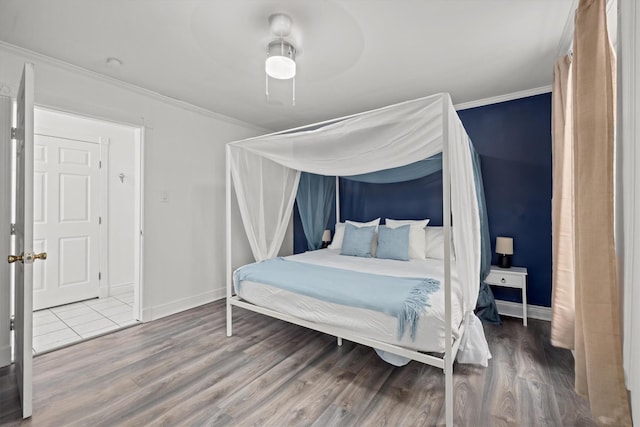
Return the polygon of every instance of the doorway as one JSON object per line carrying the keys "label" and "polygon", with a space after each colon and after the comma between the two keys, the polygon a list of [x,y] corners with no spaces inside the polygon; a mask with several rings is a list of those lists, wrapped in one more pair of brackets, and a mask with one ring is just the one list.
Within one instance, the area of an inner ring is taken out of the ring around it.
{"label": "doorway", "polygon": [[36,106],[34,118],[34,248],[48,253],[48,261],[34,267],[33,352],[41,353],[136,323],[140,318],[140,265],[141,159],[142,129]]}

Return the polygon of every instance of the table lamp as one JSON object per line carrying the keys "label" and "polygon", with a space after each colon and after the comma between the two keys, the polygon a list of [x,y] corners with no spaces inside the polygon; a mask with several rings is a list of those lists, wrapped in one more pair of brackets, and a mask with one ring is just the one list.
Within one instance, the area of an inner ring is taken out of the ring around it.
{"label": "table lamp", "polygon": [[496,253],[499,255],[498,260],[498,266],[502,268],[511,268],[511,255],[513,255],[513,238],[509,237],[502,237],[498,236],[500,237],[496,237]]}
{"label": "table lamp", "polygon": [[323,249],[328,247],[331,240],[331,231],[327,229],[325,230],[324,231],[322,237],[322,244],[321,248],[323,248]]}

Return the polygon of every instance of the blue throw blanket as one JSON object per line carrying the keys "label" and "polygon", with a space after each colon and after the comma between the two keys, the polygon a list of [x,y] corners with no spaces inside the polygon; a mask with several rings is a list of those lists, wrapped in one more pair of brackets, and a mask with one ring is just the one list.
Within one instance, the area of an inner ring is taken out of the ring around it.
{"label": "blue throw blanket", "polygon": [[404,335],[406,325],[410,326],[411,338],[415,340],[418,318],[423,307],[430,306],[428,297],[440,287],[440,281],[429,278],[411,278],[387,276],[334,268],[276,258],[245,266],[236,271],[236,285],[239,292],[243,280],[248,280],[262,283],[329,302],[378,311],[396,317],[398,321],[398,339]]}

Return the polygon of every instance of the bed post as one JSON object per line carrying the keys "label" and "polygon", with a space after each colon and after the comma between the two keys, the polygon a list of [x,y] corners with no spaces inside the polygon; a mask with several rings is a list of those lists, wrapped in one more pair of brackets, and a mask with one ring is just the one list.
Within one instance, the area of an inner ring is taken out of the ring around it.
{"label": "bed post", "polygon": [[[336,180],[335,185],[335,210],[336,210],[335,214],[336,218],[336,223],[340,222],[340,208],[339,193],[340,195],[339,188],[339,176],[336,176],[335,179]],[[335,236],[335,229],[334,231],[334,238]]]}
{"label": "bed post", "polygon": [[[339,176],[335,176],[335,211],[336,223],[340,222],[340,208],[339,193],[340,195],[339,188]],[[343,342],[341,337],[337,337],[337,344],[338,346],[342,346],[342,342]],[[334,231],[334,239],[335,237],[335,229]]]}
{"label": "bed post", "polygon": [[226,281],[226,332],[229,338],[232,334],[232,307],[230,303],[230,300],[232,296],[232,262],[231,227],[231,180],[230,157],[230,148],[228,144],[225,147],[226,191],[226,228],[225,232],[226,236],[226,273],[225,277]]}
{"label": "bed post", "polygon": [[445,383],[445,405],[446,427],[453,426],[453,350],[451,318],[452,318],[451,308],[451,189],[450,170],[449,127],[449,109],[448,96],[443,95],[442,100],[442,127],[443,149],[442,163],[443,187],[443,217],[444,239],[444,263],[445,295],[445,356],[444,361]]}

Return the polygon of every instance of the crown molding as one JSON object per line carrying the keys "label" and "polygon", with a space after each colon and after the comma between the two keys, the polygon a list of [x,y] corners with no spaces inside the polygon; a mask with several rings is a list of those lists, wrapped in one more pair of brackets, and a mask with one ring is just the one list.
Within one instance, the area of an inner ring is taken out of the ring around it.
{"label": "crown molding", "polygon": [[511,93],[467,102],[453,105],[457,111],[478,107],[495,104],[502,102],[509,101],[552,92],[552,85],[539,87]]}
{"label": "crown molding", "polygon": [[72,64],[62,60],[58,59],[0,40],[0,49],[7,51],[7,52],[26,57],[29,61],[38,61],[64,70],[82,75],[120,88],[179,108],[185,110],[232,124],[249,128],[261,132],[270,132],[268,129],[219,113],[191,104],[127,82]]}

